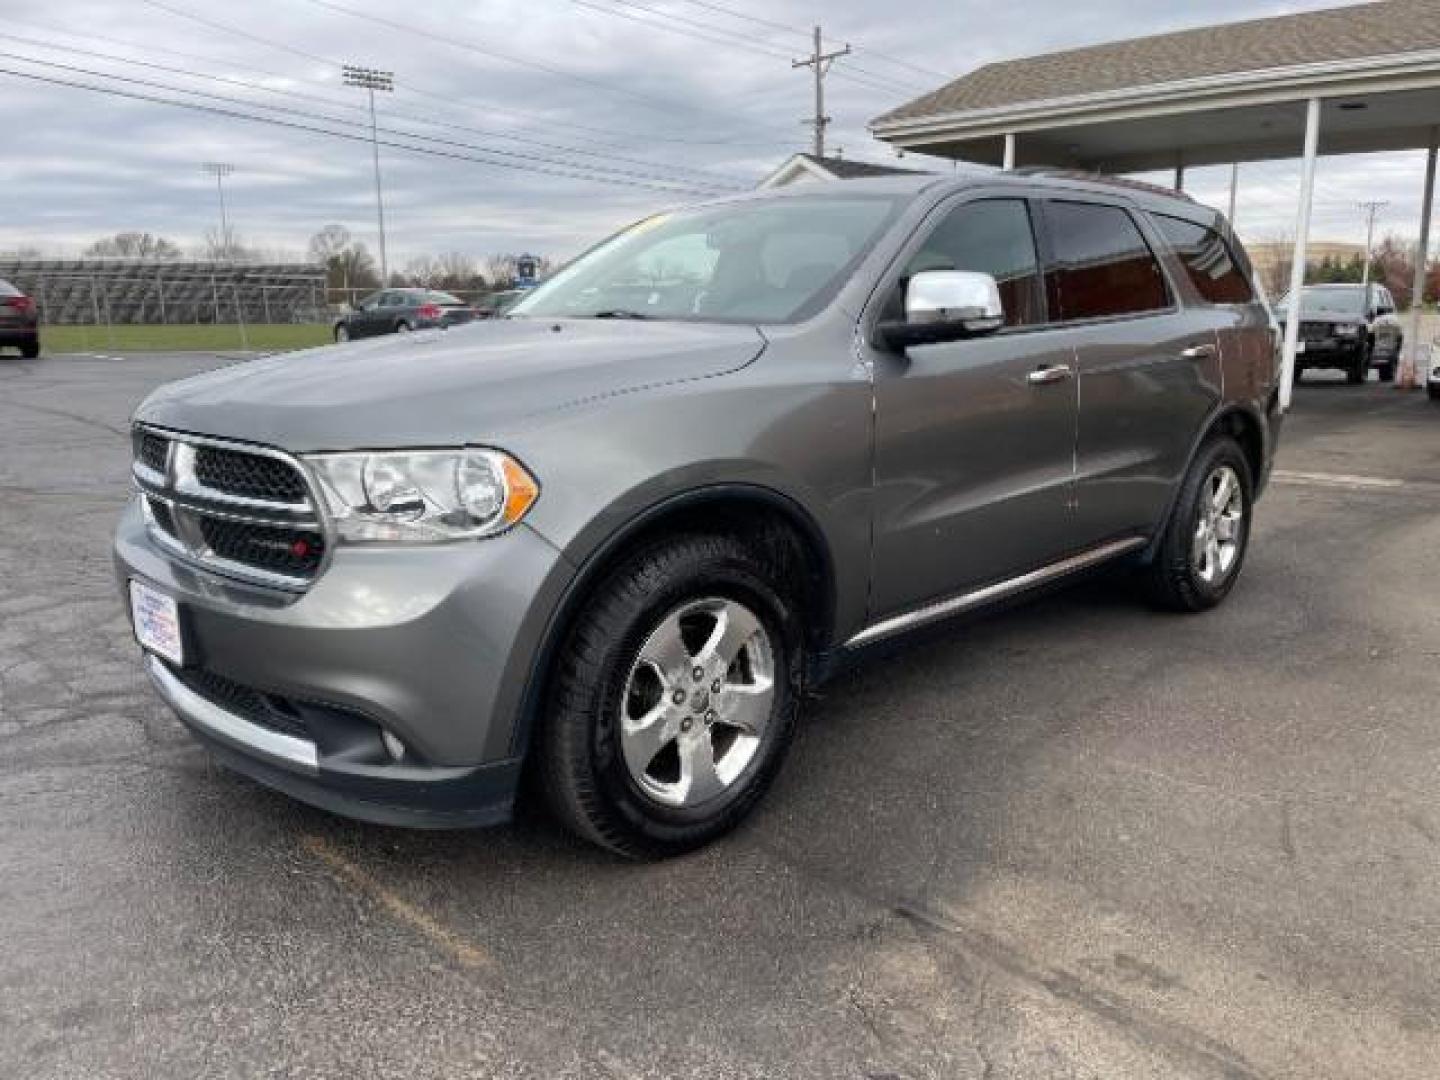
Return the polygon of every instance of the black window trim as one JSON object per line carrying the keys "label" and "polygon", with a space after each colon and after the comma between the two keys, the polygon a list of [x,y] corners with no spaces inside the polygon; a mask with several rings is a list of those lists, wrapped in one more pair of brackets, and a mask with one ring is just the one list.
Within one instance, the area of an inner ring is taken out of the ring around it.
{"label": "black window trim", "polygon": [[898,285],[908,262],[946,217],[963,206],[979,202],[1010,201],[1023,203],[1030,223],[1040,277],[1038,298],[1042,322],[1018,326],[1006,326],[985,335],[984,339],[1052,331],[1061,325],[1049,319],[1048,301],[1044,286],[1045,251],[1034,191],[1030,189],[1019,190],[1004,187],[961,190],[939,200],[927,211],[897,246],[892,257],[877,277],[866,301],[864,310],[865,338],[873,347],[884,349],[876,335],[889,295]]}
{"label": "black window trim", "polygon": [[[1249,300],[1217,302],[1206,299],[1192,283],[1187,282],[1194,295],[1195,306],[1219,308],[1243,308],[1260,302],[1260,294],[1252,277],[1247,274],[1231,240],[1223,231],[1203,222],[1153,209],[1146,209],[1143,214],[1150,218],[1162,218],[1203,229],[1217,238],[1222,244],[1233,267],[1245,282],[1251,294]],[[1177,259],[1183,261],[1183,257],[1163,232],[1163,227],[1157,222],[1152,222],[1160,240],[1164,242],[1166,250]]]}
{"label": "black window trim", "polygon": [[1048,315],[1049,288],[1043,284],[1043,276],[1055,262],[1047,205],[1059,202],[1101,206],[1117,209],[1126,214],[1135,226],[1152,258],[1160,269],[1169,302],[1168,306],[1143,311],[1076,319],[1064,319],[1045,324],[1054,327],[1088,327],[1172,316],[1183,311],[1179,292],[1165,258],[1156,251],[1155,237],[1147,231],[1147,223],[1140,219],[1136,206],[1124,200],[1089,196],[1085,193],[1067,191],[1063,194],[1045,193],[1035,200],[1043,204],[1039,209],[1044,233],[1042,259],[1042,283]]}

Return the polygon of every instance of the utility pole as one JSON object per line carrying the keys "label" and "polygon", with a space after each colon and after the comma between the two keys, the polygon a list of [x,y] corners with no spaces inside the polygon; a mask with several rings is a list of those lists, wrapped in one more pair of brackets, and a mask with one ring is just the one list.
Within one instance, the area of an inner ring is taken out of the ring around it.
{"label": "utility pole", "polygon": [[375,104],[375,91],[393,92],[393,72],[376,70],[346,64],[343,68],[343,80],[346,85],[367,89],[372,131],[372,146],[377,209],[382,288],[388,284],[388,268],[380,161]]}
{"label": "utility pole", "polygon": [[801,122],[814,128],[813,153],[818,158],[824,158],[824,132],[832,118],[825,115],[823,81],[835,59],[849,54],[851,49],[848,43],[841,49],[827,53],[823,52],[822,28],[817,24],[814,28],[813,51],[809,58],[792,60],[792,69],[807,67],[813,68],[815,104],[814,119]]}
{"label": "utility pole", "polygon": [[203,171],[214,176],[216,180],[221,219],[221,232],[220,237],[222,257],[228,261],[233,261],[233,248],[223,187],[223,178],[234,173],[236,167],[232,164],[219,162],[206,162],[201,164]]}
{"label": "utility pole", "polygon": [[1365,246],[1364,262],[1362,284],[1369,287],[1371,272],[1371,257],[1375,222],[1379,211],[1389,205],[1387,201],[1377,200],[1373,201],[1363,201],[1358,204],[1359,209],[1367,215],[1367,236]]}

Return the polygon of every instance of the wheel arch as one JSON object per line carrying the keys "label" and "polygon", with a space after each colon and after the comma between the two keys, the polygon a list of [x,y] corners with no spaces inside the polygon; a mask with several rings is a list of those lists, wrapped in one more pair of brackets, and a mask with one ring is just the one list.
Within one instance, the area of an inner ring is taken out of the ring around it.
{"label": "wheel arch", "polygon": [[1255,408],[1248,403],[1228,403],[1217,409],[1201,427],[1188,450],[1185,464],[1150,543],[1142,553],[1141,560],[1145,563],[1152,561],[1176,508],[1181,486],[1202,446],[1216,433],[1224,433],[1234,438],[1241,448],[1250,469],[1254,496],[1258,498],[1268,478],[1267,464],[1270,451],[1266,425]]}
{"label": "wheel arch", "polygon": [[628,519],[589,552],[567,585],[545,626],[520,703],[510,751],[514,757],[526,756],[553,675],[555,662],[570,626],[610,569],[636,545],[670,534],[687,531],[738,531],[758,543],[765,537],[780,535],[789,539],[802,566],[804,625],[810,670],[818,670],[832,643],[836,598],[834,558],[818,521],[794,499],[774,489],[747,483],[725,483],[704,486],[669,496]]}

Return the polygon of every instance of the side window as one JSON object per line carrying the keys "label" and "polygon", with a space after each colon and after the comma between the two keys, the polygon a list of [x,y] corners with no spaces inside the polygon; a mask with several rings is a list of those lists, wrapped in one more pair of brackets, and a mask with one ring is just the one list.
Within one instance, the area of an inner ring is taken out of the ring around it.
{"label": "side window", "polygon": [[1047,267],[1046,284],[1052,316],[1066,321],[1143,313],[1169,307],[1170,300],[1162,269],[1133,220],[1124,209],[1108,205],[1055,201],[1046,203],[1046,219],[1051,239],[1053,264]]}
{"label": "side window", "polygon": [[1250,302],[1255,298],[1251,286],[1237,265],[1230,249],[1223,237],[1208,227],[1185,220],[1164,215],[1151,214],[1152,220],[1182,261],[1190,279],[1203,299],[1213,304],[1241,304]]}
{"label": "side window", "polygon": [[1016,198],[969,202],[952,210],[932,232],[921,249],[914,254],[904,270],[903,283],[917,272],[929,270],[956,270],[988,273],[998,281],[1007,326],[1035,325],[1044,321],[1038,256],[1027,203]]}

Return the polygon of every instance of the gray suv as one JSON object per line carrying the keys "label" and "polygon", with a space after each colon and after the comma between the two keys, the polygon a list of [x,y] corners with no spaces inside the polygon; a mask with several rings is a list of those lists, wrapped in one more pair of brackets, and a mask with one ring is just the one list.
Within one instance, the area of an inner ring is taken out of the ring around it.
{"label": "gray suv", "polygon": [[848,659],[912,630],[1117,562],[1133,565],[1160,606],[1196,612],[1221,602],[1238,577],[1279,427],[1275,338],[1243,253],[1216,212],[1156,188],[1014,172],[980,179],[912,177],[760,193],[651,217],[598,245],[497,320],[253,361],[159,388],[137,409],[134,430],[136,496],[119,523],[115,562],[150,678],[195,736],[232,768],[303,800],[368,821],[423,826],[485,825],[507,819],[524,777],[578,833],[625,855],[653,858],[692,849],[736,825],[764,794],[791,744],[800,697]]}

